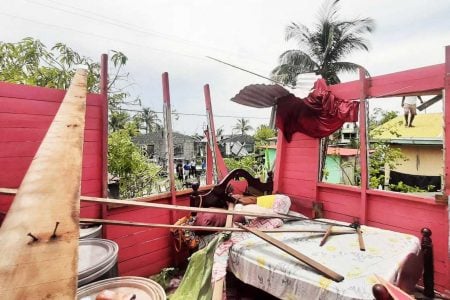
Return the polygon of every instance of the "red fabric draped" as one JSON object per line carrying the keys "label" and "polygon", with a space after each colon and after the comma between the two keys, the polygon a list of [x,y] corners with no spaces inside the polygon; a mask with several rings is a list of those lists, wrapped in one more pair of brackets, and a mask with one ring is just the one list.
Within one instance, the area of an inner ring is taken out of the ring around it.
{"label": "red fabric draped", "polygon": [[287,141],[290,142],[295,132],[300,132],[312,137],[319,138],[328,136],[332,133],[341,128],[345,122],[354,122],[358,121],[359,102],[355,101],[344,100],[336,97],[328,90],[325,80],[320,79],[314,84],[314,89],[306,98],[302,99],[298,98],[291,94],[285,97],[278,99],[277,104],[276,126],[282,131]]}

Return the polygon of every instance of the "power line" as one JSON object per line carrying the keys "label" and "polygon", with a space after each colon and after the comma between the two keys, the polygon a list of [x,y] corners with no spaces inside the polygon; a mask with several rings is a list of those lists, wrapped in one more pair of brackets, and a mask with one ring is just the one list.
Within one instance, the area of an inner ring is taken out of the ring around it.
{"label": "power line", "polygon": [[[95,13],[88,10],[56,1],[52,0],[45,0],[48,2],[54,3],[59,6],[54,6],[30,0],[24,0],[33,4],[51,8],[57,10],[62,11],[66,13],[80,16],[91,20],[93,19],[101,22],[105,22],[114,26],[128,30],[136,31],[146,35],[150,35],[162,38],[168,40],[180,43],[188,44],[195,47],[202,48],[208,48],[235,56],[239,57],[239,55],[224,50],[220,48],[208,46],[203,45],[197,42],[181,38],[177,36],[167,34],[145,28],[144,27],[105,16],[101,14]],[[59,7],[60,6],[64,6],[71,9],[70,10]],[[89,15],[74,11],[75,10],[82,11]],[[254,61],[258,60],[253,59]],[[98,17],[91,17],[96,16]]]}
{"label": "power line", "polygon": [[153,51],[162,52],[166,54],[170,54],[188,57],[189,58],[198,59],[202,60],[202,57],[185,54],[178,52],[170,50],[155,48],[149,47],[144,45],[131,42],[119,39],[117,39],[98,34],[90,32],[87,32],[60,25],[52,24],[47,23],[23,17],[2,12],[0,14],[11,18],[24,20],[25,21],[42,25],[54,28],[60,28],[66,30],[75,32],[80,34],[92,36],[115,42],[118,42],[130,45],[136,47],[140,49],[144,48]]}
{"label": "power line", "polygon": [[[265,117],[247,116],[225,115],[214,115],[214,117],[229,118],[237,118],[256,119],[270,119],[269,117]],[[176,112],[173,114],[180,115],[195,116],[199,116],[206,117],[206,114],[194,113],[184,113]],[[132,112],[143,112],[143,110],[135,109],[118,108],[120,110]],[[153,111],[154,113],[159,114],[163,114],[163,112],[161,111]]]}

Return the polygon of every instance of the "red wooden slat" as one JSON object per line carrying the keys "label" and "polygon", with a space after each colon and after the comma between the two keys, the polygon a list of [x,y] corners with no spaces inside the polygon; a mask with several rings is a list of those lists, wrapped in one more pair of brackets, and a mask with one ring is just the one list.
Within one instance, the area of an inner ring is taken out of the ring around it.
{"label": "red wooden slat", "polygon": [[[108,219],[127,221],[143,222],[150,223],[155,223],[170,224],[170,220],[169,211],[165,210],[157,209],[153,209],[142,209],[138,211],[135,211],[124,214],[111,216],[109,214]],[[111,239],[115,239],[145,230],[147,230],[140,227],[136,227],[118,226],[108,225],[107,230],[107,237]]]}
{"label": "red wooden slat", "polygon": [[172,247],[169,248],[161,249],[157,251],[127,260],[119,264],[120,268],[120,274],[129,273],[145,265],[149,265],[154,264],[161,260],[165,260],[169,257],[172,257]]}
{"label": "red wooden slat", "polygon": [[[48,130],[50,125],[53,120],[54,116],[35,115],[23,114],[0,113],[0,128],[28,128],[43,129]],[[91,118],[85,120],[85,128],[88,130],[100,130],[101,126],[99,119],[95,119]]]}
{"label": "red wooden slat", "polygon": [[[56,89],[33,86],[28,85],[24,85],[2,82],[0,82],[0,96],[3,97],[24,99],[31,100],[37,100],[61,103],[63,98],[65,94],[65,91]],[[88,94],[86,101],[88,105],[101,105],[101,96],[97,94]]]}
{"label": "red wooden slat", "polygon": [[150,264],[142,264],[142,267],[135,268],[130,271],[125,273],[121,272],[121,268],[127,268],[126,266],[127,262],[121,263],[119,265],[119,272],[121,276],[139,276],[146,277],[160,273],[161,269],[171,266],[173,266],[173,261],[172,256],[169,250],[165,254],[163,251],[160,255],[160,260],[154,262]]}
{"label": "red wooden slat", "polygon": [[118,259],[119,263],[120,262],[124,261],[150,253],[152,253],[159,250],[168,248],[173,247],[173,241],[171,235],[159,235],[152,239],[148,239],[138,244],[133,245],[129,247],[124,247],[119,244],[120,248]]}

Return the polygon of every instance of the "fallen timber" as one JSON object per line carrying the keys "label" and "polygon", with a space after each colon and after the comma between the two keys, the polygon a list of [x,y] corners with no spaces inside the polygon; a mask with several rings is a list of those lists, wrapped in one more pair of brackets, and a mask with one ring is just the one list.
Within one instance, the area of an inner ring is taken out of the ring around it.
{"label": "fallen timber", "polygon": [[[194,231],[203,231],[218,232],[222,231],[237,232],[244,232],[245,230],[240,228],[234,227],[228,227],[198,226],[180,225],[176,225],[153,223],[136,222],[128,221],[108,220],[102,219],[80,218],[80,223],[104,224],[107,225],[130,226],[137,227],[160,228],[177,229],[184,229]],[[302,224],[300,228],[286,228],[264,229],[259,231],[270,233],[288,233],[292,232],[321,233],[325,233],[326,230],[311,228],[304,228]],[[356,231],[347,230],[345,231],[341,230],[337,230],[332,232],[333,235],[340,234],[354,234]]]}
{"label": "fallen timber", "polygon": [[[326,224],[336,226],[354,228],[349,224],[343,224],[320,220],[314,219],[314,220],[307,218],[288,214],[264,213],[259,213],[244,211],[228,211],[224,209],[195,207],[183,206],[157,203],[143,202],[144,197],[125,199],[121,200],[115,199],[85,196],[80,196],[80,200],[83,201],[104,204],[127,205],[131,206],[152,208],[159,209],[167,209],[177,211],[199,212],[208,213],[212,213],[230,215],[235,215],[266,218],[279,218],[288,221],[299,221],[303,220],[312,221],[316,223]],[[15,194],[18,190],[7,188],[0,188],[0,193],[9,194]]]}
{"label": "fallen timber", "polygon": [[241,225],[242,224],[236,224],[241,228],[252,233],[262,239],[274,246],[287,253],[291,255],[317,271],[321,274],[333,280],[334,281],[339,282],[344,280],[344,276],[337,273],[325,266],[305,255],[301,253],[295,249],[276,239],[257,229]]}

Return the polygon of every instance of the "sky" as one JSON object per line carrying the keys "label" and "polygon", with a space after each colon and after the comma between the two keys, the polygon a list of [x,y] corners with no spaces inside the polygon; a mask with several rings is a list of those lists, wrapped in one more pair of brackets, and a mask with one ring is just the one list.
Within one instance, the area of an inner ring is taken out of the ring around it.
{"label": "sky", "polygon": [[[229,100],[248,84],[262,83],[269,84],[269,81],[206,58],[210,56],[268,77],[272,69],[277,65],[280,54],[289,49],[294,49],[296,45],[284,40],[285,27],[292,22],[301,23],[309,27],[313,25],[322,1],[302,0],[229,0],[225,1],[189,0],[156,0],[146,1],[98,0],[94,1],[30,0],[0,0],[2,7],[0,14],[0,40],[6,42],[16,42],[25,37],[37,38],[49,47],[58,42],[64,43],[81,54],[98,60],[101,54],[117,50],[122,52],[129,58],[125,69],[130,75],[131,84],[129,91],[133,97],[141,97],[142,105],[158,112],[162,111],[162,93],[161,76],[163,72],[169,72],[171,105],[180,115],[172,123],[174,130],[186,134],[203,133],[206,123],[203,86],[209,83],[216,129],[222,128],[225,134],[230,134],[239,117],[249,119],[252,128],[269,123],[270,109],[259,109],[244,107]],[[342,0],[339,5],[341,18],[370,17],[376,21],[376,30],[369,36],[371,52],[356,52],[344,59],[364,66],[373,76],[445,62],[444,47],[450,44],[450,0]],[[371,111],[376,107],[401,112],[400,98],[381,99],[371,99],[369,103]],[[313,84],[314,76],[306,74],[301,80],[300,88],[293,91],[298,97],[304,97]],[[356,74],[341,74],[341,80],[346,81],[358,79]],[[429,108],[428,112],[442,111],[442,102]]]}

